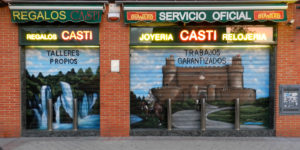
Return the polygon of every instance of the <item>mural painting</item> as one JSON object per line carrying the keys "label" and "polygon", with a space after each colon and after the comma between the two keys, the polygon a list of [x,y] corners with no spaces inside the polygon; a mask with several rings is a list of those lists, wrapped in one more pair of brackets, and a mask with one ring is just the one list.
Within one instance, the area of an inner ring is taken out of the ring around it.
{"label": "mural painting", "polygon": [[173,128],[184,129],[200,129],[200,99],[206,99],[207,128],[234,128],[234,99],[239,98],[241,102],[241,128],[268,128],[269,88],[269,47],[263,47],[256,48],[246,47],[225,47],[207,48],[183,49],[131,49],[131,98],[131,128],[166,128],[167,122],[166,110],[168,98],[172,100],[172,124]]}
{"label": "mural painting", "polygon": [[99,81],[99,48],[57,48],[26,48],[25,53],[25,57],[26,65],[25,69],[26,77],[26,129],[39,129],[43,130],[47,129],[47,115],[48,111],[47,103],[49,99],[52,99],[53,111],[53,130],[64,130],[73,128],[72,121],[73,123],[73,102],[76,98],[78,102],[78,129],[99,129],[100,122],[100,118]]}

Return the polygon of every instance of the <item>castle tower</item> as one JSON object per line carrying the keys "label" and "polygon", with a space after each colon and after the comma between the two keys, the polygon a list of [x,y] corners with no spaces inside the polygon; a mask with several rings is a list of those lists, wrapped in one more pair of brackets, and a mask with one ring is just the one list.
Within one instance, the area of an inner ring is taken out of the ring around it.
{"label": "castle tower", "polygon": [[166,64],[167,65],[163,66],[162,70],[163,74],[163,86],[176,86],[176,72],[177,70],[175,64],[174,56],[172,55],[168,58],[166,58]]}
{"label": "castle tower", "polygon": [[237,55],[232,58],[232,66],[231,64],[228,68],[228,76],[229,84],[229,88],[243,88],[243,75],[244,69],[242,65],[242,60],[240,55]]}
{"label": "castle tower", "polygon": [[216,96],[215,88],[216,90],[216,85],[208,85],[207,90],[207,101],[214,101]]}
{"label": "castle tower", "polygon": [[192,85],[190,88],[190,95],[193,100],[194,100],[198,99],[199,89],[198,90],[198,85]]}

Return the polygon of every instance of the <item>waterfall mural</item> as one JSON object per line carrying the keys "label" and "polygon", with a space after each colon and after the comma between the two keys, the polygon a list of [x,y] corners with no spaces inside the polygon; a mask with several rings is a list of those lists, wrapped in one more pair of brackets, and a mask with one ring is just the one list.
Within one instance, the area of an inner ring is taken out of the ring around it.
{"label": "waterfall mural", "polygon": [[99,49],[83,48],[55,48],[43,49],[35,48],[33,49],[26,49],[25,55],[26,63],[25,74],[26,72],[26,129],[32,129],[47,130],[47,115],[49,111],[48,104],[48,100],[52,98],[53,122],[53,130],[67,130],[73,128],[73,103],[76,98],[78,102],[78,129],[99,129],[100,125],[100,119],[99,78]]}

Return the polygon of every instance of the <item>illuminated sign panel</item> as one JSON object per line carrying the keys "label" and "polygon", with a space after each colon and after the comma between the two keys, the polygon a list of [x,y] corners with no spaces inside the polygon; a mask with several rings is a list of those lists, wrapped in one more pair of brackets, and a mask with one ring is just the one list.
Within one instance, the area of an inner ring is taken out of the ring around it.
{"label": "illuminated sign panel", "polygon": [[254,11],[254,16],[255,20],[279,20],[284,19],[284,11]]}
{"label": "illuminated sign panel", "polygon": [[61,38],[66,41],[71,40],[80,40],[78,41],[85,40],[93,40],[93,33],[92,31],[82,30],[75,31],[63,30],[61,33]]}
{"label": "illuminated sign panel", "polygon": [[217,32],[216,30],[206,29],[193,30],[189,30],[183,29],[185,30],[181,30],[179,35],[180,35],[179,37],[181,41],[190,41],[188,42],[195,41],[193,42],[202,41],[216,41],[217,39]]}
{"label": "illuminated sign panel", "polygon": [[53,33],[55,34],[48,33],[50,34],[46,34],[32,33],[27,33],[26,36],[26,40],[30,40],[43,41],[48,41],[46,40],[52,41],[50,40],[56,41],[57,39],[57,34]]}
{"label": "illuminated sign panel", "polygon": [[80,26],[80,27],[64,25],[65,26],[52,25],[49,25],[45,26],[21,26],[20,29],[20,45],[99,45],[99,27],[98,25]]}
{"label": "illuminated sign panel", "polygon": [[262,41],[266,41],[267,39],[266,34],[264,33],[245,33],[247,34],[241,33],[236,34],[232,33],[226,33],[222,34],[222,40],[225,41],[257,41],[255,40]]}
{"label": "illuminated sign panel", "polygon": [[156,19],[156,12],[128,12],[127,15],[127,19],[131,21],[155,21]]}
{"label": "illuminated sign panel", "polygon": [[156,44],[175,43],[195,43],[193,44],[202,43],[274,43],[273,34],[273,27],[265,26],[243,26],[236,25],[232,26],[228,26],[208,27],[152,27],[149,28],[145,27],[135,27],[131,28],[131,34],[130,41],[131,45],[152,44]]}
{"label": "illuminated sign panel", "polygon": [[156,34],[148,33],[142,33],[139,39],[141,41],[174,41],[174,38],[172,34],[171,33],[167,34],[163,33],[154,33]]}

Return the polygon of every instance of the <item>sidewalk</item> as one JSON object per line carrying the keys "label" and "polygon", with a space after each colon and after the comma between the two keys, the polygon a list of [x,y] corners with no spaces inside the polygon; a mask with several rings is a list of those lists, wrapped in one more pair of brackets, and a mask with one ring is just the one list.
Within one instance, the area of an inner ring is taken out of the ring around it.
{"label": "sidewalk", "polygon": [[90,137],[59,137],[25,138],[0,138],[0,145],[3,150],[300,150],[300,138],[288,138],[266,137],[171,137],[156,137],[152,136],[150,137],[138,137],[116,138]]}

